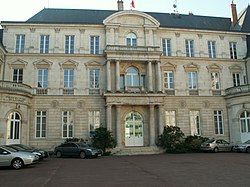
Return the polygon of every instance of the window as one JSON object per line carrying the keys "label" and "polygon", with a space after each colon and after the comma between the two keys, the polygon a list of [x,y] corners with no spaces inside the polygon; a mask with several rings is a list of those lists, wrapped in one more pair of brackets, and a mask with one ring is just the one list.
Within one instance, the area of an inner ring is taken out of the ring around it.
{"label": "window", "polygon": [[190,111],[190,121],[191,135],[201,135],[200,122],[200,112],[198,111]]}
{"label": "window", "polygon": [[24,53],[25,43],[25,35],[16,35],[16,48],[15,52],[18,53]]}
{"label": "window", "polygon": [[167,89],[173,89],[174,87],[174,76],[173,71],[165,71],[164,74],[164,88]]}
{"label": "window", "polygon": [[23,69],[14,69],[13,72],[13,82],[20,83],[24,82],[23,81]]}
{"label": "window", "polygon": [[73,127],[74,123],[73,118],[73,112],[69,111],[63,111],[62,114],[62,137],[65,138],[72,138],[73,136]]}
{"label": "window", "polygon": [[242,112],[240,116],[241,132],[244,133],[250,133],[250,112],[246,111]]}
{"label": "window", "polygon": [[171,39],[162,39],[162,44],[163,52],[163,56],[171,56]]}
{"label": "window", "polygon": [[230,53],[230,58],[233,59],[237,59],[237,47],[236,49],[237,43],[235,42],[231,42],[229,43]]}
{"label": "window", "polygon": [[95,132],[95,128],[96,129],[100,127],[100,112],[98,111],[89,111],[89,125],[90,137],[93,137]]}
{"label": "window", "polygon": [[49,35],[41,35],[40,38],[40,53],[45,54],[49,53]]}
{"label": "window", "polygon": [[240,77],[240,73],[233,73],[233,86],[236,87],[241,85]]}
{"label": "window", "polygon": [[36,114],[36,138],[45,138],[46,136],[46,130],[47,116],[46,111],[37,111]]}
{"label": "window", "polygon": [[165,118],[166,116],[165,122],[166,126],[176,126],[176,122],[175,111],[165,111]]}
{"label": "window", "polygon": [[133,67],[131,67],[127,69],[126,74],[126,86],[137,86],[141,85],[139,83],[139,74],[137,69]]}
{"label": "window", "polygon": [[145,75],[141,75],[141,84],[140,84],[144,89],[145,85],[145,78],[146,76]]}
{"label": "window", "polygon": [[100,80],[100,70],[98,69],[90,69],[89,72],[89,80],[90,94],[97,94],[101,93],[99,91],[100,86],[99,88],[100,84],[99,86]]}
{"label": "window", "polygon": [[214,117],[215,133],[217,135],[222,135],[224,134],[223,119],[222,111],[214,111]]}
{"label": "window", "polygon": [[64,88],[73,88],[74,74],[74,70],[72,69],[65,69],[64,72]]}
{"label": "window", "polygon": [[90,39],[90,54],[99,54],[99,44],[100,46],[99,41],[99,36],[91,36]]}
{"label": "window", "polygon": [[129,33],[127,36],[126,41],[127,39],[127,46],[137,46],[137,38],[135,34],[133,33]]}
{"label": "window", "polygon": [[186,52],[186,57],[194,57],[194,41],[192,40],[185,40]]}
{"label": "window", "polygon": [[120,75],[120,90],[124,91],[125,84],[124,81],[124,75]]}
{"label": "window", "polygon": [[39,69],[38,72],[38,85],[36,85],[40,88],[47,88],[48,86],[48,69]]}
{"label": "window", "polygon": [[208,41],[208,48],[209,58],[216,58],[216,52],[215,45],[215,41]]}
{"label": "window", "polygon": [[197,72],[188,72],[188,85],[189,89],[197,89]]}
{"label": "window", "polygon": [[212,90],[219,90],[220,89],[220,85],[219,74],[218,72],[213,72],[215,73],[211,73],[211,78]]}
{"label": "window", "polygon": [[65,54],[74,54],[74,35],[66,35],[65,38]]}

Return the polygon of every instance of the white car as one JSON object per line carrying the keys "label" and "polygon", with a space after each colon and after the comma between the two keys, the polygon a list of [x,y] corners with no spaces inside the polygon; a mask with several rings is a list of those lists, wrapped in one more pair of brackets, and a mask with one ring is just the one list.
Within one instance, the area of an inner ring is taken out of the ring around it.
{"label": "white car", "polygon": [[233,150],[237,152],[245,152],[250,153],[250,140],[247,141],[241,144],[237,144],[239,145],[234,146]]}
{"label": "white car", "polygon": [[35,154],[26,152],[18,151],[9,147],[4,146],[0,146],[0,166],[10,166],[14,168],[15,169],[20,169],[24,167],[26,165],[28,165],[36,163],[39,161],[39,157],[36,155]]}

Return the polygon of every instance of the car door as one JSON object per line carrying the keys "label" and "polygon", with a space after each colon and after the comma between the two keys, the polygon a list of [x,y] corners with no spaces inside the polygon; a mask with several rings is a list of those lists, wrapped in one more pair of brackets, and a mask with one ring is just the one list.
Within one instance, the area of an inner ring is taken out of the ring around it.
{"label": "car door", "polygon": [[6,166],[10,165],[10,160],[9,162],[10,159],[10,155],[9,157],[10,153],[9,152],[1,148],[0,149],[0,166]]}
{"label": "car door", "polygon": [[224,147],[221,141],[222,140],[216,140],[217,148],[218,146],[219,151],[224,151]]}
{"label": "car door", "polygon": [[230,143],[224,140],[221,140],[223,146],[223,150],[226,151],[231,151],[231,147]]}
{"label": "car door", "polygon": [[76,144],[74,143],[67,143],[66,145],[65,143],[64,150],[65,155],[71,156],[75,156],[78,155],[78,148]]}

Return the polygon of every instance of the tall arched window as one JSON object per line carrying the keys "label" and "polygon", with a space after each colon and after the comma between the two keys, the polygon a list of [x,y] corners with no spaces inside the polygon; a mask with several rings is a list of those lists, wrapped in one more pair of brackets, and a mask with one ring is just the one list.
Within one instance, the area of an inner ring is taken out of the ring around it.
{"label": "tall arched window", "polygon": [[241,113],[240,117],[241,131],[242,133],[246,133],[250,132],[250,112],[246,111],[242,112],[244,113]]}
{"label": "tall arched window", "polygon": [[131,67],[127,69],[126,74],[126,86],[134,86],[132,87],[140,86],[139,79],[139,73],[137,69],[133,67]]}
{"label": "tall arched window", "polygon": [[127,36],[126,41],[127,39],[127,46],[137,46],[137,36],[133,33],[129,33]]}

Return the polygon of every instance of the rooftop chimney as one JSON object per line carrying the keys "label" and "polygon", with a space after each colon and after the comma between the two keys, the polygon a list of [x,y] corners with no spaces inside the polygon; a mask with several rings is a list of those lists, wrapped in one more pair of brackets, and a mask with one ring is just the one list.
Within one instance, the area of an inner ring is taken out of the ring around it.
{"label": "rooftop chimney", "polygon": [[118,11],[123,11],[124,10],[123,1],[122,0],[118,0],[117,3],[118,7]]}
{"label": "rooftop chimney", "polygon": [[237,15],[236,4],[234,4],[233,0],[232,0],[231,5],[231,18],[232,24],[234,27],[237,22],[237,18],[238,20]]}

